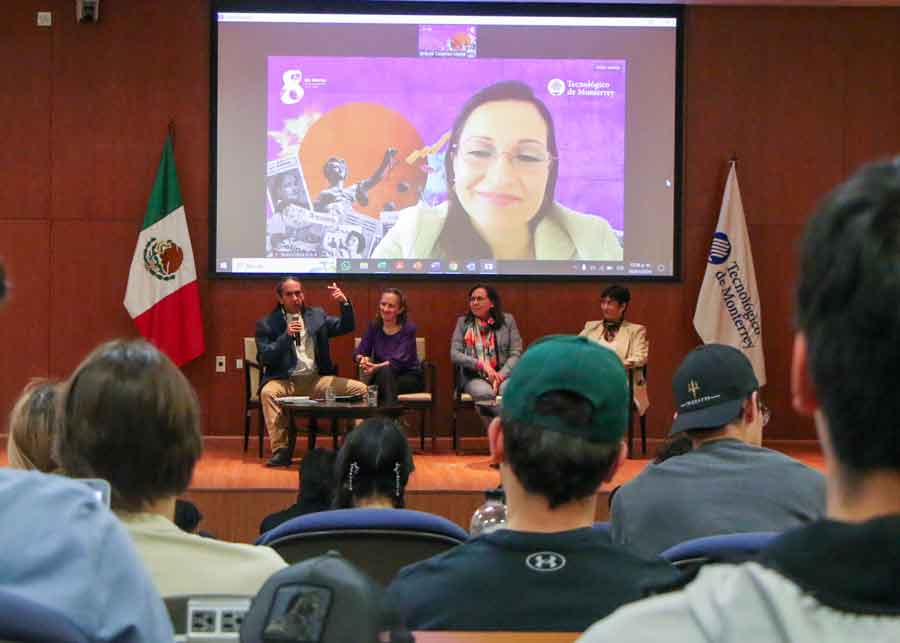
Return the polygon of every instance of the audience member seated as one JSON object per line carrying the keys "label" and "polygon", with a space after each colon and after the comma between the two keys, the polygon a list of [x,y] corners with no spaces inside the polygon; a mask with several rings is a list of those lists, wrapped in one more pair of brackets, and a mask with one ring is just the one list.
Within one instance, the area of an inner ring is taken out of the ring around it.
{"label": "audience member seated", "polygon": [[788,641],[793,642],[900,641],[900,458],[900,398],[897,394],[897,365],[900,361],[900,277],[900,159],[870,164],[830,194],[808,224],[802,246],[796,298],[797,307],[791,383],[794,410],[814,419],[828,471],[828,519],[788,532],[762,553],[758,560],[740,565],[707,565],[685,590],[628,606],[592,628],[581,639],[586,642],[703,641]]}
{"label": "audience member seated", "polygon": [[334,507],[338,509],[357,508],[405,508],[405,487],[414,468],[412,454],[406,437],[394,421],[388,418],[377,417],[365,420],[351,431],[339,452],[335,466],[336,484]]}
{"label": "audience member seated", "polygon": [[[0,520],[2,539],[0,550],[0,590],[54,610],[90,639],[102,643],[154,643],[173,640],[174,636],[167,610],[125,530],[88,486],[59,476],[0,467]],[[42,448],[33,450],[18,448],[36,436],[19,440],[17,428],[10,427],[9,442],[17,441],[14,447],[20,456],[24,450],[31,463],[41,460],[56,469],[57,460],[51,457],[40,458],[47,450],[43,436],[33,441]],[[55,422],[49,405],[38,433],[52,433]],[[0,259],[0,304],[6,298],[7,290],[5,266]],[[15,424],[19,409],[18,404],[11,424]],[[35,388],[23,397],[33,397]]]}
{"label": "audience member seated", "polygon": [[[693,448],[693,444],[689,437],[679,434],[667,440],[657,449],[653,462],[655,465],[671,458],[690,452]],[[612,489],[608,496],[608,505],[611,509],[615,496],[621,487],[621,484]]]}
{"label": "audience member seated", "polygon": [[694,446],[689,453],[648,466],[635,478],[621,487],[611,506],[611,531],[613,540],[645,555],[657,555],[672,546],[694,538],[738,532],[780,531],[807,523],[822,516],[825,510],[825,480],[820,473],[779,452],[761,447],[762,431],[768,413],[760,399],[757,380],[749,360],[736,348],[718,344],[697,347],[686,356],[673,377],[673,390],[678,409],[671,435],[686,433]]}
{"label": "audience member seated", "polygon": [[309,513],[324,511],[330,509],[333,501],[334,489],[335,464],[336,456],[334,451],[322,449],[313,449],[304,456],[300,464],[298,480],[299,484],[299,491],[296,503],[285,509],[271,514],[264,518],[260,525],[260,534],[264,533],[292,518]]}
{"label": "audience member seated", "polygon": [[396,609],[386,601],[383,587],[334,550],[295,564],[271,577],[254,600],[241,627],[241,643],[268,643],[276,641],[314,641],[318,643],[414,643],[413,637],[403,626]]}
{"label": "audience member seated", "polygon": [[178,498],[175,502],[175,509],[173,521],[182,531],[195,534],[199,532],[199,525],[202,520],[203,516],[196,505],[193,502]]}
{"label": "audience member seated", "polygon": [[28,385],[14,405],[10,416],[7,447],[9,466],[18,469],[33,469],[48,473],[57,471],[59,467],[52,455],[52,445],[56,411],[57,382],[45,380],[37,380]]}
{"label": "audience member seated", "polygon": [[447,552],[401,569],[388,591],[402,610],[408,626],[414,630],[479,630],[578,631],[623,604],[641,598],[644,584],[671,583],[678,573],[664,561],[644,559],[612,544],[606,531],[593,528],[599,486],[610,480],[627,456],[622,438],[627,426],[629,398],[625,369],[613,352],[583,337],[556,336],[537,341],[524,355],[509,380],[501,417],[493,420],[488,428],[492,460],[498,462],[508,505],[507,527],[478,536]]}
{"label": "audience member seated", "polygon": [[200,524],[204,517],[197,506],[191,501],[178,498],[175,503],[174,523],[183,531],[209,538],[216,538],[213,534],[200,528]]}
{"label": "audience member seated", "polygon": [[61,393],[63,417],[57,438],[56,455],[68,476],[107,479],[112,487],[112,506],[129,531],[162,596],[205,593],[255,594],[270,575],[286,565],[272,549],[212,540],[183,532],[174,524],[175,498],[186,490],[202,448],[197,401],[193,390],[181,371],[169,359],[146,341],[116,341],[101,345],[84,360],[66,382]]}
{"label": "audience member seated", "polygon": [[678,434],[672,437],[667,440],[658,448],[653,460],[653,464],[659,464],[673,457],[683,455],[693,450],[693,442],[689,437],[683,434]]}
{"label": "audience member seated", "polygon": [[424,385],[423,375],[416,348],[416,325],[408,319],[408,307],[402,291],[396,288],[385,288],[381,294],[378,313],[375,320],[368,327],[353,355],[364,377],[372,384],[378,386],[378,402],[382,407],[397,404],[399,394],[422,392]]}
{"label": "audience member seated", "polygon": [[0,589],[54,609],[66,617],[93,641],[124,643],[155,643],[174,640],[168,614],[126,531],[86,485],[58,476],[36,472],[0,468],[0,520],[3,537],[0,552]]}

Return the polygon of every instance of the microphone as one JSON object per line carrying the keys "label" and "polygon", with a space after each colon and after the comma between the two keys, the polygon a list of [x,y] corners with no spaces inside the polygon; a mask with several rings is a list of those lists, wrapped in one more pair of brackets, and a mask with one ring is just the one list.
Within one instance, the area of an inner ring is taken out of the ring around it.
{"label": "microphone", "polygon": [[[288,318],[289,322],[301,322],[301,316],[298,312],[293,314],[289,314]],[[295,344],[299,344],[300,340],[299,334],[294,335],[294,340]]]}

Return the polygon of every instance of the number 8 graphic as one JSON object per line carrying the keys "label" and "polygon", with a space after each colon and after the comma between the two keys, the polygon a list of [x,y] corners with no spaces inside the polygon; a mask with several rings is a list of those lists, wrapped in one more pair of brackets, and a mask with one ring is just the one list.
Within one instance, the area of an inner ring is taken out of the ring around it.
{"label": "number 8 graphic", "polygon": [[302,74],[301,70],[287,70],[282,74],[283,85],[281,91],[281,100],[283,104],[292,105],[297,103],[304,97],[304,91],[300,84],[302,78]]}

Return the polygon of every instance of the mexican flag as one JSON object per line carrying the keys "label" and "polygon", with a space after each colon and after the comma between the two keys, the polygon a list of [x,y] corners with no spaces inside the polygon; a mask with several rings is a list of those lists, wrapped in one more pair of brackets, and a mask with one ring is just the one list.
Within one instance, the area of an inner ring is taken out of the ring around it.
{"label": "mexican flag", "polygon": [[202,354],[205,350],[196,271],[183,202],[177,177],[171,137],[167,137],[130,268],[124,304],[141,334],[171,358],[176,365],[181,366]]}

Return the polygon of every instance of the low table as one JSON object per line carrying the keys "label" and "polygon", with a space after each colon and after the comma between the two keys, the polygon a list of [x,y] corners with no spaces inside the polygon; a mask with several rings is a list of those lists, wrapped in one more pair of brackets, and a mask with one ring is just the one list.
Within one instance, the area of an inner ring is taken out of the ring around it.
{"label": "low table", "polygon": [[295,421],[296,417],[305,417],[309,419],[308,428],[308,450],[315,449],[319,418],[330,420],[333,447],[336,451],[338,445],[338,420],[343,419],[363,419],[371,417],[386,417],[397,418],[403,415],[406,409],[402,405],[380,406],[369,406],[366,400],[354,402],[339,402],[327,403],[321,400],[313,404],[302,402],[296,402],[277,400],[281,407],[288,414],[289,446],[293,454],[297,432]]}

